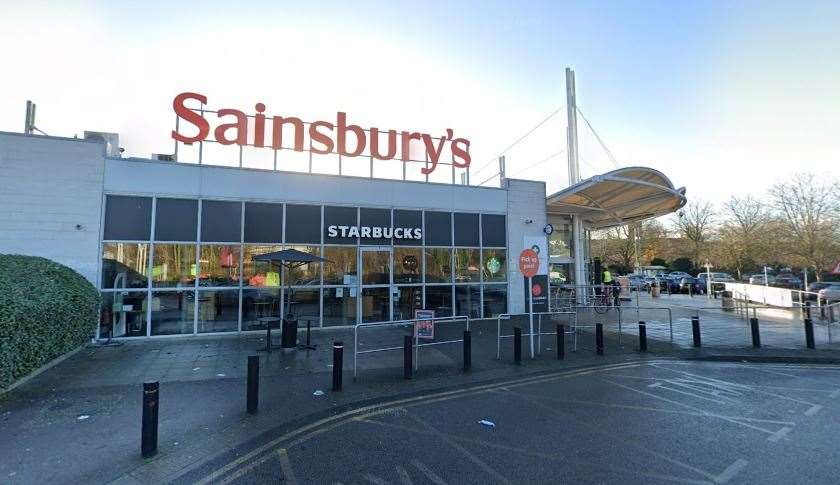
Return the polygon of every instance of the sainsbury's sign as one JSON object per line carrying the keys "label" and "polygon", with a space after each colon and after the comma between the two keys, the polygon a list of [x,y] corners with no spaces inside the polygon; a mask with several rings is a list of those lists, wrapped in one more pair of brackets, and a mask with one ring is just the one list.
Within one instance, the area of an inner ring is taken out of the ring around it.
{"label": "sainsbury's sign", "polygon": [[[254,107],[256,114],[248,115],[241,110],[225,108],[216,111],[216,125],[212,131],[213,140],[223,145],[235,145],[274,149],[289,148],[299,152],[308,151],[304,147],[308,145],[311,152],[319,154],[337,153],[346,157],[369,156],[381,160],[413,161],[409,155],[419,147],[425,151],[425,160],[413,160],[423,162],[428,161],[421,170],[424,175],[432,173],[439,163],[450,163],[441,159],[446,143],[450,144],[451,164],[459,168],[467,168],[471,162],[469,151],[470,141],[463,138],[455,138],[453,130],[448,128],[443,136],[435,137],[425,133],[391,130],[384,132],[375,127],[366,129],[354,124],[348,124],[346,112],[337,112],[335,121],[305,122],[298,117],[265,115],[265,103],[256,103]],[[190,99],[206,105],[209,98],[199,93],[185,92],[174,97],[173,108],[178,117],[194,127],[195,134],[183,134],[180,125],[170,135],[177,141],[188,144],[207,140],[211,132],[211,121],[205,117],[209,112],[187,107],[185,103]],[[291,128],[293,135],[291,146],[284,145],[284,127]],[[249,124],[249,117],[253,117],[253,123]],[[380,135],[386,136],[384,142]]]}

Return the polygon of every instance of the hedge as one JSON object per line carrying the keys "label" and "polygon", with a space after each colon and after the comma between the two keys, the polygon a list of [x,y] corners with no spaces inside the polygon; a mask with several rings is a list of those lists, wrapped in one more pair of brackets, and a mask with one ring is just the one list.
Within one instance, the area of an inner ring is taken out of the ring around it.
{"label": "hedge", "polygon": [[0,390],[48,362],[80,346],[91,338],[98,320],[99,294],[94,286],[74,270],[45,258],[29,256],[0,254]]}

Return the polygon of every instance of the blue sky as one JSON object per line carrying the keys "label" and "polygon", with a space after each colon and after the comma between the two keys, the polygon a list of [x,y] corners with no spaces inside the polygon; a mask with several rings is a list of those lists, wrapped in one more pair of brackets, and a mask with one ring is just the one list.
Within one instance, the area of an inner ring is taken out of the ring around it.
{"label": "blue sky", "polygon": [[[111,2],[8,3],[0,20],[0,46],[7,68],[0,94],[0,130],[21,131],[25,99],[37,101],[39,126],[50,134],[69,136],[87,130],[118,131],[128,153],[140,156],[171,151],[172,96],[190,89],[209,95],[211,105],[248,109],[258,100],[268,104],[268,112],[327,120],[339,109],[361,124],[442,133],[447,127],[471,141],[476,169],[565,101],[563,69],[568,66],[576,70],[579,105],[622,165],[648,165],[666,172],[676,184],[688,186],[688,195],[718,202],[732,194],[757,193],[798,169],[840,177],[837,141],[840,130],[840,58],[836,50],[840,43],[840,2],[647,2],[312,2],[302,7],[300,2]],[[566,186],[565,158],[557,157],[526,171],[527,167],[565,148],[565,117],[561,114],[508,154],[508,173],[547,181],[550,191]],[[581,165],[585,176],[615,168],[581,123]]]}

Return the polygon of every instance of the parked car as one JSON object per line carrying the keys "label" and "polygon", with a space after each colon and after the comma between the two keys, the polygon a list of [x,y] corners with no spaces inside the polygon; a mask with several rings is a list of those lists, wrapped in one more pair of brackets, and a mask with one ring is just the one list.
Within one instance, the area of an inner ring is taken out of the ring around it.
{"label": "parked car", "polygon": [[775,279],[774,285],[780,287],[793,289],[797,289],[797,290],[802,288],[802,280],[798,277],[790,273],[785,273],[778,275]]}
{"label": "parked car", "polygon": [[689,293],[689,291],[693,294],[703,294],[706,290],[705,285],[699,279],[689,276],[686,277],[672,278],[668,281],[671,293]]}
{"label": "parked car", "polygon": [[691,277],[691,275],[685,272],[679,271],[674,271],[668,274],[668,276],[672,278]]}
{"label": "parked car", "polygon": [[629,274],[628,277],[631,291],[644,288],[645,283],[645,279],[643,275],[635,274]]}
{"label": "parked car", "polygon": [[772,284],[775,282],[775,276],[771,275],[767,275],[767,281],[765,282],[765,274],[757,274],[749,277],[749,284],[759,285]]}
{"label": "parked car", "polygon": [[715,272],[707,273],[703,272],[698,274],[698,279],[706,290],[708,287],[706,280],[707,276],[711,276],[712,286],[712,291],[724,291],[726,282],[737,282],[730,274],[721,272]]}
{"label": "parked car", "polygon": [[819,290],[818,295],[819,299],[829,304],[833,303],[840,302],[840,283],[836,283],[828,286]]}

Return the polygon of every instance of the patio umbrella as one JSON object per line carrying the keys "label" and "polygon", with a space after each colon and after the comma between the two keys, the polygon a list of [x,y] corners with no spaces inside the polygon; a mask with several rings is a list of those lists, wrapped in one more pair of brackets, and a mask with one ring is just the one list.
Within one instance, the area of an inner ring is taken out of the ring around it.
{"label": "patio umbrella", "polygon": [[[265,261],[270,263],[275,262],[280,263],[282,267],[286,269],[286,274],[290,270],[313,263],[321,264],[330,261],[315,255],[294,249],[285,249],[283,250],[257,255],[251,258],[254,261]],[[286,278],[287,288],[289,291],[285,292],[291,296],[288,278]],[[287,317],[291,317],[290,308],[287,313]]]}

